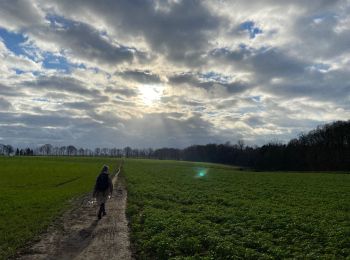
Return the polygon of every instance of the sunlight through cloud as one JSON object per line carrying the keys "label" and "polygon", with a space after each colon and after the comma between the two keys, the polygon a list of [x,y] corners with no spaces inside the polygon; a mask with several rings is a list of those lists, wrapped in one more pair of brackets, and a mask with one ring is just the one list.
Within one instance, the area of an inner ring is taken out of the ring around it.
{"label": "sunlight through cloud", "polygon": [[164,88],[162,85],[143,85],[139,87],[139,91],[141,95],[142,101],[143,99],[144,104],[149,105],[151,105],[158,101],[159,101],[163,94]]}

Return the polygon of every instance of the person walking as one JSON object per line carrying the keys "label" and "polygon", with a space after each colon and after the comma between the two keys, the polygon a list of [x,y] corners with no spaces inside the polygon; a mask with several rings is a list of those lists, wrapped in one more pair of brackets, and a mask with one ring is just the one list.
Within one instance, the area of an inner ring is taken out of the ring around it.
{"label": "person walking", "polygon": [[97,199],[97,203],[99,206],[99,210],[97,215],[98,219],[101,219],[103,215],[104,216],[106,215],[105,204],[107,199],[109,195],[112,195],[113,189],[113,185],[111,179],[109,175],[109,167],[105,164],[102,168],[101,172],[97,178],[93,193],[93,197]]}

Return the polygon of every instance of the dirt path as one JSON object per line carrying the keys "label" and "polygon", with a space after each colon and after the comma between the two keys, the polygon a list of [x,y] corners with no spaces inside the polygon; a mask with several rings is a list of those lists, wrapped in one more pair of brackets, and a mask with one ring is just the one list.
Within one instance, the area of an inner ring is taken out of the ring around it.
{"label": "dirt path", "polygon": [[106,206],[107,215],[102,218],[102,220],[97,221],[96,213],[98,209],[96,203],[92,206],[90,202],[91,194],[87,195],[79,202],[75,208],[65,214],[48,229],[47,233],[43,234],[40,240],[19,256],[18,259],[92,259],[132,259],[130,248],[128,229],[128,224],[125,213],[126,206],[127,194],[122,176],[113,177],[114,189],[112,197],[107,201]]}

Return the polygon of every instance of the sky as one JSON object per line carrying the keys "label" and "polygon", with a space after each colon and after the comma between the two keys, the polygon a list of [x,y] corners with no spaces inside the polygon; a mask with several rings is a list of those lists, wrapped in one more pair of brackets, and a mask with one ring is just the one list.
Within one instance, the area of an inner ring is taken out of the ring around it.
{"label": "sky", "polygon": [[59,0],[3,0],[0,4],[0,142],[17,146],[34,146],[49,143],[56,145],[73,145],[90,148],[99,147],[184,147],[194,144],[236,142],[241,140],[250,145],[261,145],[271,141],[285,142],[320,125],[338,120],[350,120],[350,0],[321,0],[305,1],[269,0],[233,1],[157,0],[153,1],[141,0]]}

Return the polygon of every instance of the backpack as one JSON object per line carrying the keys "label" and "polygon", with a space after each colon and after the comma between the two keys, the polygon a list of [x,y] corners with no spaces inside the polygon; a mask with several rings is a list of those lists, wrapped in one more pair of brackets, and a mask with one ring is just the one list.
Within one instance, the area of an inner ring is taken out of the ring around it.
{"label": "backpack", "polygon": [[103,173],[99,175],[96,181],[96,190],[99,191],[104,191],[108,189],[109,185],[109,178],[107,174]]}

